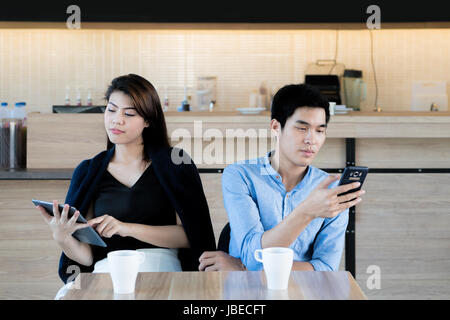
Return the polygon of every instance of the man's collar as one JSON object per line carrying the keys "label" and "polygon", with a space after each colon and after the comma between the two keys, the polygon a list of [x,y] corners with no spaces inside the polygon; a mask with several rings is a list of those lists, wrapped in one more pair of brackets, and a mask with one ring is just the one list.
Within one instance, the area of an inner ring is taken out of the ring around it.
{"label": "man's collar", "polygon": [[271,166],[270,159],[271,156],[274,152],[274,150],[267,152],[263,158],[263,167],[265,168],[266,174],[273,175],[279,175],[279,173]]}
{"label": "man's collar", "polygon": [[[274,152],[274,150],[271,151],[267,152],[265,156],[263,157],[263,161],[262,166],[263,164],[263,169],[260,171],[265,174],[273,176],[276,181],[280,182],[282,181],[275,178],[277,176],[282,176],[271,166],[270,159]],[[306,169],[305,175],[303,177],[301,181],[297,184],[296,188],[307,178],[311,171],[311,167],[309,164]]]}

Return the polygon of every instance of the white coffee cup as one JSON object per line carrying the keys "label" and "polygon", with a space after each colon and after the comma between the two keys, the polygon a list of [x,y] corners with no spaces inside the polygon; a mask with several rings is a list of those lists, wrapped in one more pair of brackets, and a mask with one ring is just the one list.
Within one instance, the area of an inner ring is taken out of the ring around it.
{"label": "white coffee cup", "polygon": [[336,102],[329,102],[329,111],[330,115],[334,115],[335,113]]}
{"label": "white coffee cup", "polygon": [[293,250],[289,248],[281,247],[272,247],[270,248],[258,249],[254,251],[254,256],[256,260],[263,263],[263,265],[267,281],[268,289],[281,290],[287,289],[291,270],[293,262]]}
{"label": "white coffee cup", "polygon": [[140,264],[144,263],[145,257],[145,253],[133,250],[120,250],[109,252],[107,255],[109,269],[113,284],[114,294],[129,294],[134,293],[136,280]]}

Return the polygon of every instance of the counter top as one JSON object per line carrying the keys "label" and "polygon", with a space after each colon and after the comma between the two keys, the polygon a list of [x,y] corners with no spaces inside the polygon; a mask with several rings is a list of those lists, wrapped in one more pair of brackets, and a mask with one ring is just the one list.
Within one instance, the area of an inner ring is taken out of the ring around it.
{"label": "counter top", "polygon": [[[328,124],[327,135],[330,138],[347,138],[351,137],[360,138],[450,138],[450,112],[351,112],[344,115],[332,115]],[[165,116],[169,133],[178,128],[182,128],[186,129],[191,133],[193,137],[201,137],[203,130],[211,128],[217,128],[224,132],[229,129],[231,130],[242,129],[269,129],[270,119],[270,112],[266,111],[257,115],[243,115],[238,112],[166,112]],[[195,130],[195,125],[194,121],[200,121],[202,128],[201,130]]]}
{"label": "counter top", "polygon": [[[416,123],[420,122],[437,123],[450,123],[450,112],[359,112],[355,111],[347,114],[332,115],[330,118],[330,123],[360,122],[379,123]],[[165,118],[168,123],[172,123],[187,122],[196,120],[200,120],[211,123],[218,122],[249,123],[269,123],[271,115],[269,111],[263,112],[256,115],[244,115],[236,111],[237,112],[178,112],[170,111],[165,113]]]}
{"label": "counter top", "polygon": [[[242,114],[237,111],[228,111],[198,112],[192,111],[186,112],[168,111],[164,113],[167,120],[173,120],[179,118],[198,118],[211,119],[218,118],[223,120],[225,118],[237,118],[244,119],[247,121],[254,119],[258,120],[270,118],[270,111],[265,111],[258,114]],[[449,118],[450,122],[450,112],[414,112],[410,111],[396,112],[387,111],[377,112],[372,112],[355,111],[345,114],[335,114],[330,117],[339,121],[357,117],[359,118],[364,117],[378,118],[379,117],[383,118],[388,117],[397,118],[401,117],[414,118]],[[69,114],[72,116],[93,116],[102,117],[101,113],[80,113],[76,114]],[[41,116],[45,115],[49,116],[53,116],[56,114],[51,114],[35,112],[28,114],[34,116],[36,115]],[[57,114],[61,116],[65,114]]]}
{"label": "counter top", "polygon": [[29,169],[0,169],[0,180],[70,180],[72,176],[74,169]]}

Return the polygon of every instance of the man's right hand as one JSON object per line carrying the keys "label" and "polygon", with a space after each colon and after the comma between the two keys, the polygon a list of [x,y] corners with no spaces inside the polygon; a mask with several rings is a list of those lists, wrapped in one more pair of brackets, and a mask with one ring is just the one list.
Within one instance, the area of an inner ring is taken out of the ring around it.
{"label": "man's right hand", "polygon": [[366,192],[362,189],[358,191],[344,195],[339,196],[337,195],[358,187],[361,183],[357,182],[336,187],[332,189],[328,189],[329,185],[340,178],[340,176],[330,175],[319,184],[299,206],[301,206],[303,212],[313,219],[318,217],[327,218],[332,218],[337,216],[341,212],[357,204],[362,200],[360,196]]}

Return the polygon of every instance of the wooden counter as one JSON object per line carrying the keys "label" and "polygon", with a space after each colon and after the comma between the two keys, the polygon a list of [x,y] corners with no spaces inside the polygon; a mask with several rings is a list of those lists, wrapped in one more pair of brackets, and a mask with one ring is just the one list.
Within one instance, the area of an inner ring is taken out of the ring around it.
{"label": "wooden counter", "polygon": [[[325,168],[341,168],[345,166],[345,138],[357,138],[357,159],[359,163],[370,167],[393,168],[450,168],[450,113],[431,112],[427,113],[354,113],[346,115],[336,115],[331,117],[327,131],[327,141],[314,161],[314,165]],[[261,115],[238,115],[232,112],[204,112],[190,113],[167,112],[166,119],[169,136],[172,140],[172,145],[185,149],[191,156],[198,167],[211,168],[223,168],[228,164],[241,160],[261,156],[273,148],[274,144],[269,128],[270,116],[267,112]],[[103,123],[103,114],[29,114],[28,128],[27,168],[74,168],[83,160],[94,156],[106,148],[106,134]],[[217,149],[212,161],[206,161],[202,154],[211,150],[211,146]],[[254,143],[255,148],[251,149],[247,146],[239,147],[238,139]],[[235,150],[231,156],[230,150]]]}

